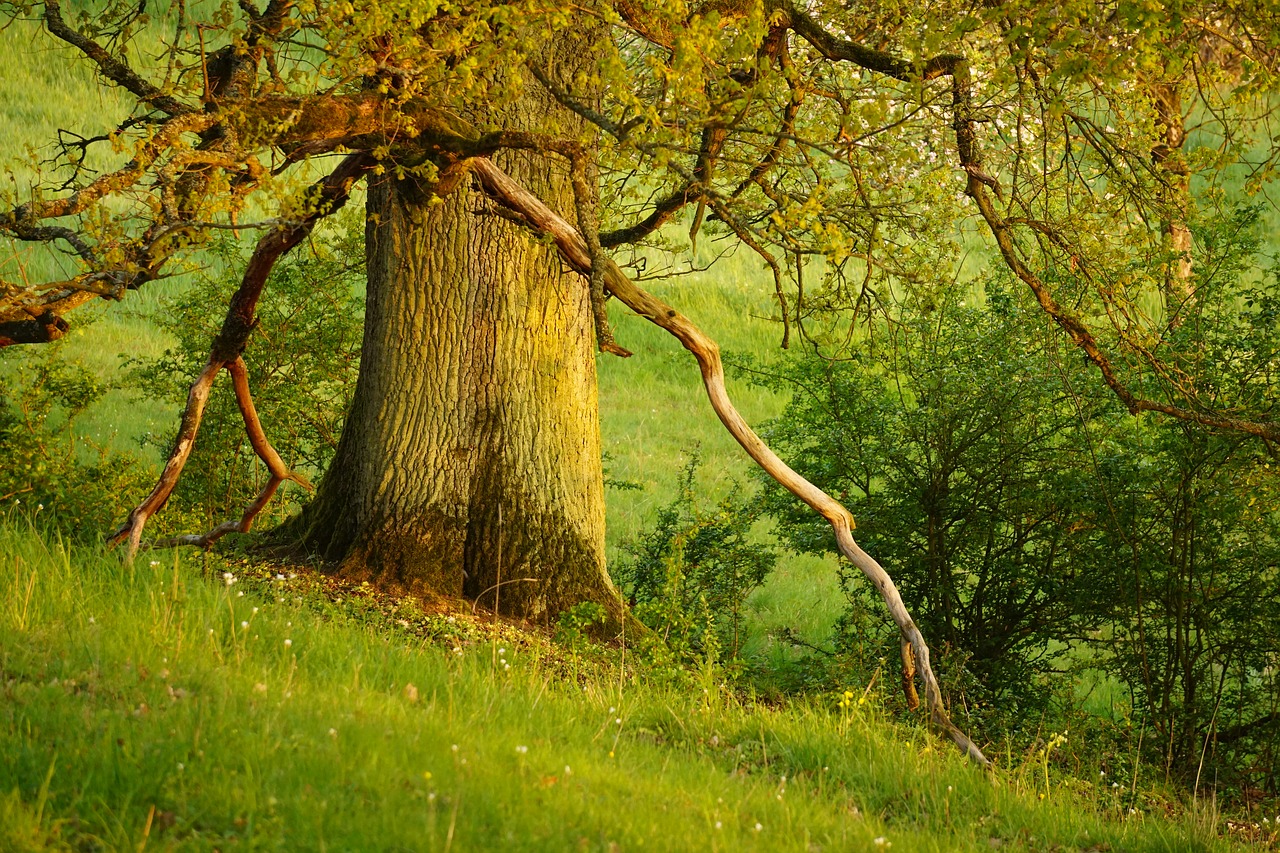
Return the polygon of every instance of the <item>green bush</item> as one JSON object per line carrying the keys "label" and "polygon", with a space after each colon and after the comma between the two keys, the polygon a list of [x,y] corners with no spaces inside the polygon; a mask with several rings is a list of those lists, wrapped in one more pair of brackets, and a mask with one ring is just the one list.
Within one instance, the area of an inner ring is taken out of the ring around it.
{"label": "green bush", "polygon": [[[997,293],[988,305],[968,305],[954,295],[883,331],[889,343],[875,360],[856,354],[844,361],[810,357],[787,362],[762,380],[773,387],[794,392],[788,409],[767,428],[767,440],[804,476],[846,504],[856,517],[858,542],[887,567],[934,650],[950,701],[966,709],[999,707],[1008,725],[1035,719],[1052,693],[1050,677],[1061,664],[1056,651],[1088,629],[1093,578],[1078,569],[1077,508],[1092,479],[1079,450],[1080,402],[1063,392],[1059,360],[1042,324]],[[842,582],[850,603],[839,645],[872,645],[871,658],[897,659],[898,635],[861,573],[842,563]],[[765,482],[766,503],[789,547],[819,555],[835,550],[827,523],[774,483]]]}
{"label": "green bush", "polygon": [[85,366],[64,359],[57,344],[39,348],[22,348],[6,356],[8,371],[4,388],[0,390],[0,446],[3,450],[3,462],[0,466],[0,508],[23,511],[39,523],[56,527],[64,536],[79,540],[101,539],[115,525],[120,494],[137,493],[150,487],[149,475],[135,457],[115,452],[77,435],[77,419],[109,389]]}
{"label": "green bush", "polygon": [[777,553],[752,538],[752,528],[761,516],[761,508],[743,500],[738,489],[708,509],[700,499],[694,482],[701,459],[694,453],[680,476],[678,497],[659,511],[655,526],[622,546],[627,555],[613,572],[624,596],[630,598],[636,617],[658,633],[676,653],[689,661],[724,654],[727,659],[736,658],[747,638],[744,607],[748,595],[761,585],[776,562]]}

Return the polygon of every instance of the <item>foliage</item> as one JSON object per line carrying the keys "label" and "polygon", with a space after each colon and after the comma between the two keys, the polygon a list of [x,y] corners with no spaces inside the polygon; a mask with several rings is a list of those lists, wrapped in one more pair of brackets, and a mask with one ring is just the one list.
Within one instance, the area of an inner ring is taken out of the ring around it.
{"label": "foliage", "polygon": [[[334,455],[350,402],[359,365],[363,311],[362,291],[364,271],[363,228],[358,216],[344,216],[302,250],[289,256],[276,267],[261,303],[251,346],[245,353],[254,401],[268,438],[287,464],[315,481]],[[177,511],[192,514],[207,527],[238,515],[267,481],[265,470],[249,445],[230,383],[217,383],[210,397],[196,445],[173,499]],[[154,315],[156,324],[177,341],[159,357],[139,359],[131,365],[130,378],[148,394],[185,405],[190,380],[203,368],[222,319],[207,306],[225,303],[237,284],[221,272],[241,265],[244,247],[235,240],[223,240],[211,247],[211,262],[192,287],[165,302]],[[299,502],[300,491],[286,487],[275,500],[280,517]]]}
{"label": "foliage", "polygon": [[590,629],[604,623],[607,613],[603,606],[596,602],[585,601],[560,613],[557,619],[557,628],[555,634],[556,641],[565,646],[572,652],[579,653],[589,641]]}
{"label": "foliage", "polygon": [[[953,267],[961,256],[953,235],[976,210],[994,253],[1096,365],[1118,398],[1186,419],[1273,437],[1279,433],[1261,411],[1227,413],[1196,383],[1177,383],[1177,347],[1164,332],[1195,301],[1187,270],[1194,262],[1190,228],[1221,211],[1232,194],[1258,194],[1272,182],[1280,152],[1266,126],[1280,75],[1280,37],[1271,5],[1263,2],[1090,0],[1020,8],[949,1],[923,8],[860,2],[601,2],[572,7],[492,0],[457,8],[397,0],[165,8],[104,0],[70,10],[32,0],[8,0],[0,9],[10,19],[37,18],[135,102],[89,136],[64,135],[51,160],[31,165],[35,178],[7,190],[0,228],[14,240],[71,247],[78,259],[74,280],[109,296],[160,277],[172,259],[196,251],[224,226],[267,207],[280,223],[316,213],[315,195],[295,192],[321,154],[350,150],[366,172],[413,179],[424,190],[462,159],[517,151],[559,170],[570,159],[602,179],[602,249],[677,242],[662,226],[684,216],[691,249],[702,232],[753,252],[777,288],[777,319],[803,336],[807,307],[869,308],[891,287],[929,277],[942,254]],[[45,307],[60,316],[75,305],[33,276],[15,275],[0,293],[0,320],[16,334],[50,337],[62,327],[29,323]],[[538,103],[533,118],[514,129],[511,106]],[[40,225],[75,213],[84,221],[78,232]],[[823,277],[823,293],[802,288],[805,264]],[[588,60],[581,73],[563,74],[565,54]],[[581,203],[581,227],[595,232],[594,205]],[[98,156],[119,164],[115,170],[89,168]]]}
{"label": "foliage", "polygon": [[[1280,758],[1274,749],[1280,734],[1280,688],[1274,675],[1280,644],[1268,607],[1280,594],[1280,485],[1273,447],[1169,422],[1099,423],[1084,438],[1094,459],[1096,483],[1083,506],[1096,550],[1084,563],[1112,584],[1100,611],[1109,626],[1097,641],[1101,666],[1125,684],[1140,725],[1150,728],[1147,751],[1160,767],[1193,783],[1226,782],[1238,791],[1275,789],[1280,782]],[[1199,384],[1188,396],[1213,397],[1221,411],[1274,411],[1280,362],[1280,283],[1275,270],[1257,269],[1259,214],[1257,207],[1243,205],[1197,227],[1196,304],[1186,309],[1186,321],[1171,331],[1167,345],[1184,371],[1172,377],[1176,387]]]}
{"label": "foliage", "polygon": [[1275,752],[1280,726],[1274,712],[1280,697],[1275,671],[1280,640],[1271,611],[1280,596],[1280,490],[1270,458],[1248,443],[1169,424],[1114,427],[1109,435],[1096,439],[1097,481],[1083,508],[1095,552],[1081,562],[1111,588],[1101,599],[1107,627],[1097,638],[1098,667],[1125,685],[1129,703],[1149,730],[1147,752],[1156,764],[1190,781],[1225,784],[1235,789],[1274,789],[1280,778],[1280,758]]}
{"label": "foliage", "polygon": [[692,658],[715,657],[713,650],[723,649],[728,658],[736,658],[745,641],[744,607],[747,598],[763,581],[778,559],[773,550],[752,539],[752,529],[761,514],[759,507],[743,502],[736,490],[709,509],[700,499],[696,478],[701,458],[694,452],[682,472],[677,498],[659,511],[653,527],[621,547],[629,555],[612,572],[624,595],[630,598],[637,618],[659,633],[677,652]]}
{"label": "foliage", "polygon": [[[1031,717],[1049,695],[1047,678],[1060,665],[1051,651],[1085,633],[1093,580],[1076,562],[1075,510],[1091,483],[1073,440],[1081,418],[1080,401],[1063,394],[1060,371],[1080,372],[1075,364],[1066,364],[1037,318],[993,285],[991,301],[942,294],[936,303],[887,330],[876,359],[857,352],[842,361],[812,357],[784,364],[761,379],[776,388],[788,387],[795,393],[785,415],[771,423],[767,436],[805,477],[846,503],[856,518],[860,542],[889,568],[918,623],[935,644],[953,680],[952,701],[971,709],[993,703],[1011,722]],[[829,532],[788,494],[766,482],[766,504],[791,548],[817,554],[834,549]],[[849,567],[842,567],[842,582],[853,608],[844,627],[896,657],[897,638],[869,625],[864,614],[874,611],[864,578]]]}
{"label": "foliage", "polygon": [[[1087,366],[1063,353],[1017,297],[993,280],[984,294],[904,303],[902,317],[880,330],[874,359],[859,348],[843,361],[813,357],[771,369],[760,380],[795,393],[786,413],[770,427],[769,437],[806,477],[844,500],[857,517],[860,541],[891,570],[927,635],[940,642],[945,687],[985,731],[1035,736],[1046,718],[1061,719],[1078,700],[1075,685],[1056,676],[1065,671],[1128,696],[1113,698],[1107,713],[1166,775],[1240,791],[1275,787],[1278,688],[1274,674],[1280,642],[1266,608],[1280,593],[1280,486],[1267,445],[1176,421],[1136,419],[1088,392]],[[1254,212],[1243,208],[1202,233],[1195,306],[1169,335],[1170,362],[1189,367],[1176,382],[1206,383],[1183,399],[1212,394],[1221,412],[1272,406],[1280,355],[1276,275],[1258,276],[1251,264],[1257,249]],[[897,641],[876,618],[864,582],[847,574],[842,578],[851,601],[837,641],[846,655],[889,658]],[[827,533],[790,495],[766,483],[766,503],[794,548],[817,553],[831,549]]]}
{"label": "foliage", "polygon": [[85,411],[107,391],[106,386],[81,365],[64,359],[56,347],[45,351],[18,354],[6,364],[6,382],[0,389],[0,447],[4,448],[5,464],[0,465],[0,508],[23,507],[36,519],[56,526],[64,535],[89,540],[100,538],[114,524],[119,494],[142,489],[147,485],[146,473],[136,458],[108,450],[79,434],[76,424]]}

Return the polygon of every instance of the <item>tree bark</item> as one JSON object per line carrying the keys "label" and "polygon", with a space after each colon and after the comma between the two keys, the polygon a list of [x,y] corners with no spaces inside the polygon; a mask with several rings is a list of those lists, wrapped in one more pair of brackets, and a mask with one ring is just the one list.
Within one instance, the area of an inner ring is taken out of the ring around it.
{"label": "tree bark", "polygon": [[[579,275],[564,270],[555,249],[485,207],[484,197],[463,185],[443,199],[426,200],[411,187],[386,176],[369,187],[367,237],[368,287],[363,355],[354,401],[334,462],[302,520],[303,544],[337,565],[342,576],[417,595],[466,596],[508,615],[545,620],[582,601],[604,604],[614,623],[622,612],[620,600],[605,571],[603,490],[595,367],[595,332],[588,287]],[[516,151],[497,158],[555,207],[571,212],[573,200],[567,165],[538,152]],[[535,82],[498,122],[506,129],[533,130],[580,134],[579,120],[552,103]],[[539,60],[554,78],[567,81],[595,55],[584,33],[560,36]]]}

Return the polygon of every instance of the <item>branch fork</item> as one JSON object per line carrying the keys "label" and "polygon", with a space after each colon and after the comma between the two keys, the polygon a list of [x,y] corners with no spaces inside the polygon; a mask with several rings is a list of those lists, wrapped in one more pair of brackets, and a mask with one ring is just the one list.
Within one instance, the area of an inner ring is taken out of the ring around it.
{"label": "branch fork", "polygon": [[148,520],[164,506],[176,486],[192,450],[213,383],[224,368],[230,374],[236,399],[252,449],[267,467],[270,477],[256,498],[238,519],[225,522],[202,534],[178,536],[155,543],[155,547],[186,545],[208,547],[229,532],[249,533],[255,519],[285,481],[293,482],[310,491],[313,486],[300,474],[290,469],[268,441],[253,403],[246,364],[241,356],[256,323],[255,308],[276,261],[310,235],[318,221],[339,209],[348,199],[352,185],[377,163],[363,152],[346,157],[334,172],[311,187],[306,198],[313,202],[306,218],[263,235],[247,265],[240,287],[231,299],[221,331],[212,342],[208,361],[191,385],[173,449],[153,490],[129,515],[125,522],[106,539],[113,546],[125,541],[125,558],[132,562],[142,545],[142,532]]}

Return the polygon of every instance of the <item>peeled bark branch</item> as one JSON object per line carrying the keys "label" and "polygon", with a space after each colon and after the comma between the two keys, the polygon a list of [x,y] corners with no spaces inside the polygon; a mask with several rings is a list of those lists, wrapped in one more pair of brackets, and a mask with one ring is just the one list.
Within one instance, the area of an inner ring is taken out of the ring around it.
{"label": "peeled bark branch", "polygon": [[191,385],[175,445],[156,485],[144,501],[134,508],[124,523],[106,539],[112,546],[127,538],[126,559],[132,561],[140,546],[142,533],[148,519],[164,506],[176,485],[193,447],[212,385],[222,366],[221,362],[211,359]]}
{"label": "peeled bark branch", "polygon": [[249,533],[257,515],[265,508],[284,481],[293,481],[310,492],[313,488],[306,478],[290,469],[269,442],[262,427],[253,402],[248,381],[247,368],[242,358],[238,357],[225,366],[231,375],[236,398],[252,448],[268,469],[270,477],[256,498],[244,512],[239,520],[224,522],[204,534],[179,536],[157,542],[155,547],[170,547],[184,545],[208,547],[227,533]]}
{"label": "peeled bark branch", "polygon": [[[911,646],[917,670],[925,686],[926,701],[932,719],[972,760],[985,766],[991,765],[973,741],[951,722],[930,663],[929,650],[919,630],[911,618],[892,579],[883,568],[857,545],[852,536],[853,518],[843,506],[791,469],[757,436],[734,407],[727,394],[718,346],[689,320],[633,283],[611,259],[606,266],[606,285],[612,294],[638,314],[673,334],[697,360],[712,407],[730,433],[764,471],[825,518],[832,527],[841,553],[863,572],[879,592],[904,639]],[[583,275],[590,275],[593,260],[582,236],[568,223],[488,160],[479,158],[470,164],[486,192],[511,209],[520,213],[532,230],[552,237],[566,261]]]}

